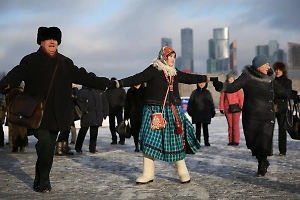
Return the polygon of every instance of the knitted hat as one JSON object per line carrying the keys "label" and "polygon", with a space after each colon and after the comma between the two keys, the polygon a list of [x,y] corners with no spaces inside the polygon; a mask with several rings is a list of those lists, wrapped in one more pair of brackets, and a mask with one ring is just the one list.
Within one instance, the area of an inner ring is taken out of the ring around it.
{"label": "knitted hat", "polygon": [[269,63],[269,61],[266,55],[257,55],[252,61],[252,67],[253,69],[257,69],[263,65],[267,63]]}
{"label": "knitted hat", "polygon": [[38,28],[37,39],[37,44],[41,45],[41,41],[47,40],[50,39],[56,40],[60,46],[61,40],[62,34],[60,29],[57,27],[40,27]]}

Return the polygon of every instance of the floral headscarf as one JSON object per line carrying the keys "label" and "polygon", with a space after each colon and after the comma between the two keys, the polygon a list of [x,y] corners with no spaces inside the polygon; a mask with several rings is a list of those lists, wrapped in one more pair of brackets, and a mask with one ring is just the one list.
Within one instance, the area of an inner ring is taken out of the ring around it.
{"label": "floral headscarf", "polygon": [[171,53],[175,53],[176,56],[176,54],[175,52],[171,47],[165,46],[159,51],[157,58],[153,60],[151,64],[153,64],[158,70],[162,70],[165,71],[168,76],[175,76],[177,73],[175,67],[176,66],[169,66],[166,62],[167,56]]}

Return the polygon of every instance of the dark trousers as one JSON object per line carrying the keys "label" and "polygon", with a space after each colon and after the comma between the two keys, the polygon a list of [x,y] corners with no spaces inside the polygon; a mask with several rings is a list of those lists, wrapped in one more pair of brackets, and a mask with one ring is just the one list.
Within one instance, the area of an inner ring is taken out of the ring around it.
{"label": "dark trousers", "polygon": [[286,117],[286,109],[282,109],[277,112],[276,113],[276,117],[278,125],[278,140],[279,152],[282,154],[286,154],[287,148],[287,134],[285,129],[284,126],[285,121]]}
{"label": "dark trousers", "polygon": [[200,140],[201,136],[201,126],[203,130],[204,142],[205,144],[209,143],[209,139],[208,124],[206,123],[196,123],[196,137],[200,143],[201,139]]}
{"label": "dark trousers", "polygon": [[139,133],[141,125],[142,122],[141,121],[137,122],[131,122],[130,126],[131,125],[130,131],[132,136],[133,136],[134,140],[134,142],[136,149],[138,149]]}
{"label": "dark trousers", "polygon": [[41,130],[33,130],[34,134],[34,135],[38,140],[35,146],[37,155],[37,159],[35,169],[35,181],[39,182],[40,184],[39,185],[41,189],[47,188],[50,183],[50,181],[49,177],[53,162],[54,153],[57,135],[59,131]]}
{"label": "dark trousers", "polygon": [[94,152],[96,149],[97,140],[98,134],[98,126],[93,126],[89,127],[81,127],[78,133],[77,140],[76,139],[75,149],[77,150],[81,150],[82,148],[85,137],[88,130],[90,127],[90,137],[89,150],[90,152]]}
{"label": "dark trousers", "polygon": [[4,145],[4,137],[3,124],[4,123],[0,122],[0,145]]}
{"label": "dark trousers", "polygon": [[58,138],[57,137],[57,142],[68,142],[68,141],[70,130],[65,130],[67,131],[60,132]]}
{"label": "dark trousers", "polygon": [[[109,126],[112,138],[112,140],[113,142],[117,142],[116,128],[115,119],[117,119],[117,124],[120,124],[121,123],[123,116],[122,118],[123,111],[122,109],[118,109],[120,110],[113,111],[110,113],[109,114]],[[120,141],[125,141],[125,137],[120,137]]]}

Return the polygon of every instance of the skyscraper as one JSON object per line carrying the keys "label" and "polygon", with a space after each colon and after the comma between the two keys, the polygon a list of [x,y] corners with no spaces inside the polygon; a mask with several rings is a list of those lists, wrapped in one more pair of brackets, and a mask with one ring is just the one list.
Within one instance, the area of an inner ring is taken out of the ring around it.
{"label": "skyscraper", "polygon": [[256,48],[256,55],[264,54],[265,55],[268,57],[270,66],[272,66],[275,62],[279,61],[280,62],[286,63],[286,54],[283,49],[279,49],[279,43],[275,40],[270,40],[268,44],[269,45],[257,45]]}
{"label": "skyscraper", "polygon": [[278,44],[277,40],[270,40],[268,45],[269,49],[269,57],[272,57],[273,56],[275,52],[279,50],[279,42]]}
{"label": "skyscraper", "polygon": [[269,57],[269,46],[267,45],[257,45],[256,48],[256,55],[267,55],[265,56]]}
{"label": "skyscraper", "polygon": [[230,48],[229,64],[229,69],[234,75],[238,75],[237,68],[237,43],[238,42],[234,41],[230,44],[229,50]]}
{"label": "skyscraper", "polygon": [[229,69],[229,54],[230,56],[229,47],[229,31],[228,27],[224,27],[226,28],[217,28],[213,29],[213,39],[209,39],[209,58],[207,61],[207,72],[212,73],[219,73],[223,74],[228,73]]}
{"label": "skyscraper", "polygon": [[172,39],[170,38],[162,38],[161,41],[161,47],[168,46],[172,48]]}
{"label": "skyscraper", "polygon": [[288,69],[291,69],[300,70],[300,44],[289,42],[288,43]]}
{"label": "skyscraper", "polygon": [[187,72],[194,72],[194,67],[193,48],[193,30],[189,28],[183,28],[185,29],[181,29],[181,54],[182,52],[181,59],[181,70]]}

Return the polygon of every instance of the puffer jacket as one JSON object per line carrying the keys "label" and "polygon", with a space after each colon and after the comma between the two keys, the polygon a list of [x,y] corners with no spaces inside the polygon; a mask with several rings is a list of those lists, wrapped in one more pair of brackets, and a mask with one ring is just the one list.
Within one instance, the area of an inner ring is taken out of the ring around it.
{"label": "puffer jacket", "polygon": [[207,88],[207,82],[205,86],[205,87],[201,89],[197,83],[197,89],[192,92],[189,99],[187,111],[188,113],[192,118],[192,122],[193,124],[200,123],[205,123],[210,124],[211,122],[211,117],[212,119],[215,115],[215,108],[213,100],[211,93]]}
{"label": "puffer jacket", "polygon": [[243,108],[244,98],[243,99],[243,94],[242,90],[240,90],[234,93],[221,93],[220,96],[220,104],[219,109],[224,111],[225,110],[229,110],[229,105],[234,104],[239,104],[240,108]]}
{"label": "puffer jacket", "polygon": [[109,108],[107,99],[105,94],[103,91],[91,89],[92,88],[83,87],[79,92],[79,98],[77,101],[80,107],[82,112],[81,123],[81,127],[100,126],[102,126],[103,119],[107,117],[109,113]]}

